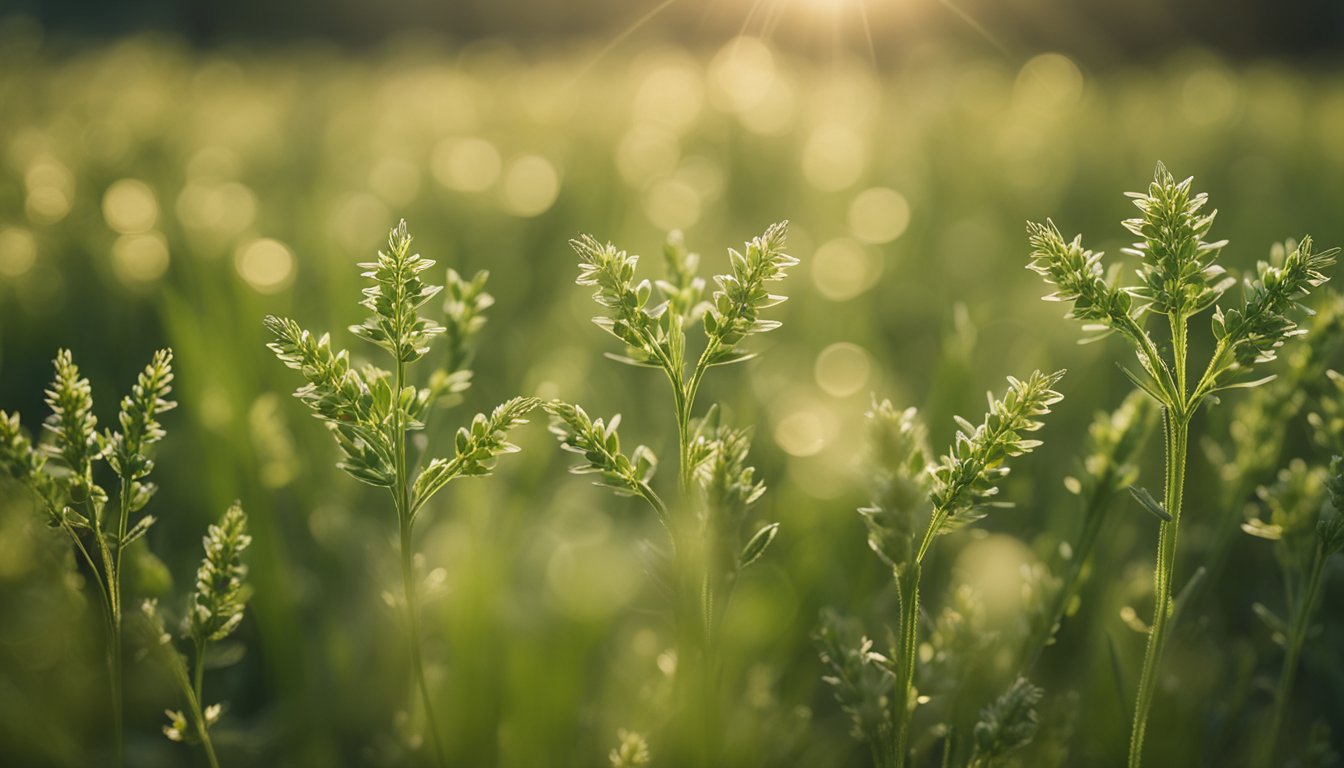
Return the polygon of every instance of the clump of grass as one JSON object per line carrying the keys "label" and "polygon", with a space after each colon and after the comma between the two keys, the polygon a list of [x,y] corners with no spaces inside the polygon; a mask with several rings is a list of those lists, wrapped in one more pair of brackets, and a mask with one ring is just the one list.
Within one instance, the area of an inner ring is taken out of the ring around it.
{"label": "clump of grass", "polygon": [[[747,360],[754,355],[742,345],[752,336],[776,329],[780,322],[762,317],[764,311],[786,300],[771,293],[769,283],[781,281],[797,260],[785,252],[786,223],[778,223],[748,243],[742,252],[730,248],[730,272],[713,277],[718,289],[707,295],[705,280],[697,275],[700,257],[686,249],[679,233],[671,234],[664,250],[665,280],[635,280],[638,257],[586,235],[570,243],[580,258],[578,285],[594,288],[593,298],[603,311],[593,322],[623,343],[623,355],[608,355],[631,365],[662,370],[672,388],[672,409],[678,432],[678,497],[671,506],[651,487],[658,461],[646,445],[622,454],[618,433],[619,417],[592,420],[581,406],[554,401],[545,407],[553,418],[552,429],[565,449],[582,456],[573,472],[597,475],[597,482],[621,494],[640,497],[652,507],[667,530],[672,547],[671,580],[677,626],[678,747],[688,751],[685,760],[704,765],[720,761],[718,632],[739,573],[762,556],[779,530],[775,522],[758,527],[751,536],[743,536],[750,511],[766,490],[747,462],[752,429],[731,426],[717,406],[696,419],[695,402],[703,378],[711,368]],[[704,332],[697,354],[690,351],[690,333],[698,325]]]}
{"label": "clump of grass", "polygon": [[169,721],[162,729],[169,740],[201,745],[211,766],[216,768],[220,765],[208,730],[219,720],[223,710],[222,703],[205,705],[203,686],[207,655],[212,644],[225,640],[241,623],[249,591],[246,581],[247,567],[242,561],[243,554],[251,542],[245,513],[236,502],[225,513],[219,523],[209,526],[204,542],[205,555],[197,572],[195,585],[182,626],[182,634],[191,644],[190,674],[188,658],[176,648],[155,600],[146,600],[142,606],[151,651],[169,670],[187,702],[187,713],[177,710],[166,710]]}
{"label": "clump of grass", "polygon": [[[900,598],[900,623],[885,654],[874,651],[872,641],[860,636],[853,624],[838,622],[833,614],[825,614],[817,638],[822,660],[829,670],[828,681],[855,722],[855,734],[870,744],[875,766],[904,766],[909,756],[910,719],[919,699],[913,686],[917,659],[922,564],[934,539],[981,520],[991,508],[1005,505],[997,499],[1000,483],[1009,474],[1008,460],[1032,452],[1041,442],[1024,436],[1044,426],[1040,419],[1063,397],[1053,389],[1064,373],[1044,374],[1036,370],[1025,381],[1010,377],[1008,391],[1000,398],[989,397],[989,410],[979,425],[957,416],[959,430],[947,453],[931,464],[925,429],[915,408],[898,410],[888,401],[877,402],[868,414],[870,467],[873,479],[872,504],[860,510],[868,529],[868,545],[892,571]],[[985,752],[991,744],[1006,745],[1012,741],[1004,732],[977,749],[985,762],[998,752]],[[1029,710],[1036,700],[1022,689],[1014,697],[1032,703],[1024,708],[1005,705],[1004,709]]]}
{"label": "clump of grass", "polygon": [[[481,312],[493,302],[484,291],[485,272],[466,282],[454,270],[447,271],[448,295],[442,309],[446,326],[418,313],[444,287],[424,282],[421,275],[435,263],[413,252],[405,220],[389,233],[387,252],[379,251],[376,261],[359,264],[371,285],[363,289],[362,305],[372,313],[361,323],[350,327],[351,333],[389,353],[395,365],[391,371],[372,365],[353,367],[349,351],[333,348],[329,335],[315,336],[292,320],[268,316],[264,323],[277,339],[268,346],[284,364],[299,371],[307,382],[294,393],[330,431],[345,456],[338,466],[357,480],[389,491],[399,526],[399,545],[412,665],[439,765],[447,762],[433,713],[432,699],[422,660],[413,554],[413,526],[428,502],[453,479],[489,475],[499,456],[519,450],[507,437],[540,402],[532,397],[514,397],[487,414],[477,414],[468,425],[457,429],[451,455],[432,458],[422,467],[407,459],[409,433],[422,430],[430,413],[451,403],[469,384],[473,338],[485,322]],[[443,335],[449,348],[442,362],[419,387],[409,378],[408,367],[428,356],[433,342]]]}
{"label": "clump of grass", "polygon": [[[1140,766],[1148,715],[1173,605],[1172,588],[1177,537],[1182,506],[1190,425],[1200,406],[1226,389],[1261,384],[1246,377],[1257,367],[1272,361],[1285,341],[1304,332],[1293,318],[1305,297],[1328,279],[1322,272],[1334,263],[1337,249],[1315,252],[1310,238],[1274,246],[1269,260],[1258,263],[1255,274],[1243,279],[1243,299],[1225,310],[1219,303],[1236,282],[1216,261],[1227,241],[1207,242],[1217,212],[1206,211],[1207,195],[1193,192],[1191,177],[1179,182],[1159,163],[1147,193],[1128,193],[1141,214],[1122,223],[1139,241],[1125,252],[1140,259],[1139,284],[1122,287],[1101,265],[1102,254],[1085,249],[1080,235],[1067,241],[1052,222],[1027,225],[1031,251],[1029,267],[1057,289],[1046,300],[1071,302],[1070,317],[1083,321],[1085,330],[1119,334],[1134,349],[1140,372],[1124,372],[1163,408],[1166,455],[1162,501],[1140,487],[1131,488],[1138,502],[1160,519],[1155,578],[1155,608],[1135,705],[1128,760],[1130,768]],[[1202,374],[1193,378],[1187,367],[1189,322],[1209,309],[1215,346]],[[1166,317],[1169,345],[1165,355],[1145,326],[1153,315]]]}
{"label": "clump of grass", "polygon": [[[54,360],[55,378],[45,396],[51,413],[44,423],[45,434],[36,446],[21,426],[19,414],[0,411],[0,470],[31,490],[50,525],[68,536],[98,591],[107,633],[107,662],[109,670],[116,764],[123,761],[122,631],[123,603],[122,575],[125,551],[148,532],[156,518],[141,514],[158,488],[147,479],[154,468],[155,445],[166,435],[158,417],[177,405],[169,399],[173,377],[171,349],[158,350],[120,404],[116,428],[98,429],[91,386],[81,373],[69,350],[61,349]],[[96,477],[98,465],[105,463],[117,480],[115,500]]]}

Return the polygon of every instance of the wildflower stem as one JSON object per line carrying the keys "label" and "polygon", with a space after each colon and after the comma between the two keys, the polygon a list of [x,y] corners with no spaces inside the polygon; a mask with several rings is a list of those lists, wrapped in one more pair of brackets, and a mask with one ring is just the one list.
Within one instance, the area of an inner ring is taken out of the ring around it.
{"label": "wildflower stem", "polygon": [[[420,645],[420,635],[415,583],[413,551],[413,521],[411,512],[410,489],[406,457],[406,440],[401,409],[393,410],[393,430],[396,447],[395,460],[396,486],[393,490],[400,528],[400,554],[408,623],[409,644],[413,669],[425,711],[427,729],[430,733],[439,767],[447,765],[444,749],[440,739],[433,711],[432,700],[425,673]],[[398,397],[405,386],[405,361],[398,356],[394,391]]]}
{"label": "wildflower stem", "polygon": [[115,731],[115,764],[119,767],[124,765],[123,702],[123,679],[121,637],[122,616],[121,607],[121,589],[120,585],[122,542],[124,535],[126,520],[129,515],[129,489],[122,479],[119,497],[118,537],[115,543],[115,550],[109,550],[104,533],[99,524],[97,536],[107,572],[106,587],[110,617],[108,662],[112,691],[113,724]]}
{"label": "wildflower stem", "polygon": [[917,633],[919,609],[919,596],[920,564],[917,560],[909,566],[899,585],[901,619],[899,656],[896,662],[897,678],[892,700],[893,718],[896,723],[893,762],[895,768],[904,768],[908,750],[909,721],[911,714],[910,699],[917,654]]}
{"label": "wildflower stem", "polygon": [[1160,523],[1154,582],[1155,600],[1154,617],[1147,644],[1138,690],[1132,728],[1128,764],[1129,768],[1140,768],[1147,720],[1155,689],[1156,675],[1166,638],[1166,631],[1172,610],[1172,588],[1178,529],[1180,518],[1187,454],[1190,416],[1187,412],[1175,410],[1168,406],[1164,410],[1164,426],[1166,437],[1166,477],[1163,506],[1172,519]]}

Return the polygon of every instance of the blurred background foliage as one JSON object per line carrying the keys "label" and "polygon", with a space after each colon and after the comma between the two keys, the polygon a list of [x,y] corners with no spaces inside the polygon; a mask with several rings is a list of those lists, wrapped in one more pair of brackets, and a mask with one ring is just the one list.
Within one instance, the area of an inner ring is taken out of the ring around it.
{"label": "blurred background foliage", "polygon": [[[1127,394],[1118,344],[1075,345],[1079,332],[1027,270],[1023,221],[1047,216],[1118,258],[1131,208],[1120,192],[1142,187],[1158,159],[1211,194],[1229,268],[1247,270],[1277,240],[1309,233],[1325,246],[1344,242],[1344,73],[1328,55],[1340,32],[1337,4],[1304,4],[1287,14],[1215,14],[1199,36],[1184,12],[1106,3],[896,4],[871,8],[871,46],[855,8],[817,2],[691,12],[677,4],[641,27],[635,10],[618,3],[314,4],[164,5],[39,4],[0,25],[0,402],[37,431],[55,348],[68,345],[92,382],[104,424],[153,348],[176,349],[178,409],[165,417],[155,527],[134,575],[134,593],[183,601],[206,524],[238,497],[252,516],[254,597],[240,633],[247,655],[210,684],[231,703],[215,741],[226,764],[377,765],[405,762],[409,674],[396,589],[395,520],[378,495],[338,473],[334,446],[288,395],[295,382],[264,348],[263,314],[291,315],[308,327],[340,329],[360,318],[358,269],[402,216],[423,254],[465,274],[488,268],[495,298],[459,422],[517,392],[580,401],[595,415],[623,412],[625,438],[674,456],[676,436],[660,377],[612,363],[565,241],[583,231],[656,259],[665,231],[680,228],[713,272],[726,266],[726,251],[785,217],[798,267],[760,359],[709,378],[704,395],[758,428],[753,459],[770,488],[760,514],[784,525],[767,558],[743,577],[725,635],[732,765],[847,766],[868,760],[827,688],[809,635],[823,606],[895,623],[895,598],[855,510],[866,498],[857,458],[870,395],[923,408],[935,448],[951,440],[954,413],[979,414],[984,391],[1037,368],[1070,370],[1040,450],[1017,466],[1005,494],[1019,506],[945,542],[924,576],[935,634],[973,660],[982,703],[1002,689],[993,642],[1023,633],[1043,571],[1078,528],[1079,505],[1063,480],[1078,472],[1088,423]],[[665,671],[672,629],[642,571],[635,542],[660,535],[652,516],[565,473],[567,463],[540,422],[516,433],[523,452],[502,462],[495,479],[454,484],[421,518],[428,663],[454,765],[603,765],[620,728],[655,734],[671,693]],[[98,617],[58,540],[9,486],[0,500],[0,744],[9,765],[86,765],[107,746]],[[1250,606],[1280,600],[1272,551],[1238,533],[1228,567],[1209,585],[1169,648],[1148,751],[1154,765],[1235,765],[1268,700],[1281,655]],[[1121,617],[1149,614],[1153,518],[1125,499],[1104,535],[1082,607],[1037,668],[1046,722],[1029,765],[1121,763],[1142,640]],[[1344,732],[1344,637],[1336,579],[1327,586],[1322,632],[1309,640],[1284,742],[1303,755],[1314,722],[1335,723],[1335,750]],[[128,672],[129,764],[183,765],[189,755],[159,735],[162,708],[178,706],[169,680],[145,662]],[[1224,499],[1217,468],[1195,453],[1178,583],[1183,583],[1246,498]],[[1196,419],[1196,433],[1225,443],[1238,413],[1225,407]],[[1278,461],[1325,459],[1295,420]],[[1140,482],[1157,487],[1161,444],[1152,440]],[[109,17],[117,38],[80,37]]]}

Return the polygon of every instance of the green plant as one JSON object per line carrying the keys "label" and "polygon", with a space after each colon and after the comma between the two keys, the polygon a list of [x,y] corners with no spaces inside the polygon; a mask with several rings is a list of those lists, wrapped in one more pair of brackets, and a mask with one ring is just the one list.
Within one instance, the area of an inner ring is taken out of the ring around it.
{"label": "green plant", "polygon": [[211,524],[204,539],[205,555],[197,571],[195,589],[189,600],[186,614],[182,622],[182,633],[192,646],[191,673],[187,658],[176,648],[155,600],[145,600],[142,606],[151,652],[167,666],[187,702],[187,714],[175,709],[166,711],[170,723],[163,728],[166,737],[175,742],[201,743],[211,767],[218,768],[219,763],[209,732],[222,713],[222,704],[205,705],[203,694],[204,671],[211,644],[225,640],[241,623],[249,591],[246,581],[247,567],[242,561],[243,554],[252,541],[247,532],[247,518],[240,505],[236,502],[225,513],[218,524]]}
{"label": "green plant", "polygon": [[[98,431],[90,382],[82,376],[69,350],[61,349],[54,360],[55,378],[45,397],[52,414],[44,421],[45,436],[36,446],[21,426],[19,415],[0,412],[0,469],[33,492],[50,525],[68,535],[98,590],[108,637],[107,658],[110,679],[116,764],[123,760],[122,634],[123,612],[122,574],[126,549],[146,534],[156,519],[149,514],[135,518],[146,506],[158,488],[147,480],[154,467],[154,446],[166,435],[157,417],[176,406],[169,398],[173,378],[171,349],[158,350],[120,405],[116,429]],[[94,476],[98,462],[105,462],[118,480],[115,507],[108,509],[110,495]]]}
{"label": "green plant", "polygon": [[910,720],[918,700],[913,684],[917,660],[922,564],[934,539],[983,519],[991,507],[1004,506],[997,498],[1001,481],[1009,474],[1008,460],[1031,452],[1041,442],[1024,436],[1044,426],[1040,420],[1062,396],[1052,389],[1065,373],[1044,374],[1036,370],[1025,381],[1010,377],[1008,390],[1002,398],[989,397],[989,409],[979,426],[957,416],[958,432],[948,452],[935,463],[929,463],[925,429],[913,407],[898,412],[889,401],[877,402],[867,415],[869,430],[869,466],[873,481],[871,504],[860,510],[867,527],[869,546],[892,572],[900,596],[900,624],[887,655],[871,651],[872,641],[862,640],[856,653],[853,649],[854,632],[832,621],[817,633],[822,660],[832,673],[826,678],[856,723],[856,734],[870,743],[876,765],[903,767],[908,759]]}
{"label": "green plant", "polygon": [[[1322,271],[1333,264],[1337,248],[1315,253],[1310,238],[1274,246],[1269,260],[1258,263],[1255,275],[1245,277],[1242,302],[1230,309],[1217,304],[1235,282],[1216,261],[1226,241],[1207,242],[1216,212],[1206,212],[1207,195],[1192,192],[1192,178],[1178,182],[1160,163],[1147,193],[1129,193],[1141,215],[1123,222],[1125,228],[1141,240],[1125,252],[1140,258],[1140,284],[1123,287],[1103,275],[1102,254],[1085,249],[1080,236],[1066,241],[1053,222],[1027,224],[1031,250],[1029,267],[1057,289],[1046,300],[1072,302],[1068,316],[1084,321],[1086,329],[1120,334],[1134,349],[1142,374],[1124,369],[1127,375],[1162,406],[1166,452],[1164,489],[1161,503],[1137,485],[1131,489],[1140,504],[1160,519],[1155,575],[1155,608],[1134,710],[1128,765],[1140,766],[1147,721],[1172,608],[1172,586],[1191,421],[1201,405],[1224,389],[1260,384],[1243,378],[1258,365],[1272,361],[1284,341],[1303,332],[1290,316],[1300,308],[1300,300],[1328,279]],[[1215,346],[1203,373],[1191,382],[1187,367],[1189,321],[1210,308]],[[1150,315],[1166,316],[1170,346],[1165,355],[1145,328]]]}
{"label": "green plant", "polygon": [[[471,341],[485,320],[478,314],[492,302],[483,289],[486,277],[479,273],[469,284],[449,269],[449,294],[444,306],[446,326],[420,315],[419,310],[443,288],[423,282],[420,275],[435,263],[410,250],[411,238],[403,221],[389,233],[388,252],[379,251],[376,261],[360,264],[370,282],[360,303],[372,313],[361,323],[350,327],[350,332],[390,353],[396,366],[392,372],[368,364],[355,369],[348,351],[333,349],[328,335],[316,337],[292,320],[268,316],[264,323],[277,339],[268,346],[284,364],[301,372],[307,383],[294,393],[332,433],[345,458],[337,465],[357,480],[389,491],[399,525],[399,544],[411,661],[439,764],[447,762],[436,724],[420,646],[413,554],[413,525],[429,500],[455,478],[489,475],[499,456],[517,451],[507,436],[539,403],[534,397],[514,397],[487,414],[478,414],[456,433],[452,457],[435,457],[417,471],[418,462],[408,462],[408,436],[422,428],[431,409],[444,406],[470,384]],[[443,365],[430,375],[426,386],[415,386],[408,377],[407,366],[426,357],[435,338],[446,335],[450,347]]]}
{"label": "green plant", "polygon": [[1002,764],[1009,755],[1030,743],[1035,736],[1039,726],[1036,708],[1044,693],[1042,689],[1030,684],[1025,678],[1019,678],[998,698],[982,711],[980,720],[974,728],[974,748],[967,768],[990,768]]}
{"label": "green plant", "polygon": [[[1250,535],[1272,542],[1284,585],[1286,617],[1280,617],[1263,604],[1257,603],[1252,607],[1270,631],[1274,642],[1284,648],[1284,659],[1274,697],[1271,720],[1265,736],[1260,742],[1255,764],[1268,767],[1273,761],[1301,654],[1324,586],[1324,574],[1329,559],[1344,549],[1344,457],[1336,453],[1328,467],[1310,466],[1299,458],[1280,471],[1273,485],[1259,487],[1258,494],[1265,515],[1255,515],[1250,508],[1241,529]],[[1344,418],[1344,377],[1331,369],[1325,373],[1332,386],[1317,402],[1317,408],[1307,415],[1315,441],[1328,452],[1344,452]]]}
{"label": "green plant", "polygon": [[1255,764],[1268,767],[1272,763],[1302,649],[1320,598],[1327,560],[1344,549],[1344,459],[1336,455],[1329,468],[1311,467],[1301,460],[1295,460],[1282,470],[1273,485],[1260,488],[1259,495],[1269,518],[1251,517],[1241,528],[1250,535],[1273,542],[1275,555],[1282,574],[1286,604],[1285,618],[1281,618],[1265,605],[1257,603],[1253,606],[1256,613],[1271,631],[1274,641],[1284,649],[1283,665],[1275,692],[1271,720],[1265,736],[1260,740]]}
{"label": "green plant", "polygon": [[[1253,389],[1227,409],[1225,439],[1220,440],[1206,434],[1201,442],[1208,464],[1217,471],[1219,481],[1217,514],[1212,522],[1213,540],[1201,557],[1209,575],[1201,584],[1215,583],[1226,564],[1242,520],[1254,510],[1257,488],[1272,481],[1282,463],[1289,432],[1310,399],[1334,374],[1327,369],[1344,343],[1344,295],[1326,288],[1313,303],[1314,316],[1310,320],[1309,334],[1281,355],[1283,360],[1279,374],[1274,380]],[[1335,433],[1344,432],[1344,421],[1339,421]],[[1322,416],[1309,413],[1308,421]],[[1327,406],[1334,401],[1328,399],[1322,403]]]}
{"label": "green plant", "polygon": [[[619,418],[591,420],[582,407],[554,401],[545,407],[553,417],[552,429],[565,449],[583,456],[573,472],[598,474],[598,484],[647,501],[668,531],[672,547],[672,580],[678,631],[676,679],[679,693],[680,747],[694,751],[696,765],[717,762],[718,633],[739,572],[761,556],[777,534],[778,523],[766,524],[743,543],[743,532],[750,510],[766,489],[747,462],[752,430],[729,426],[716,405],[700,418],[693,418],[696,395],[708,369],[752,358],[742,345],[748,337],[778,328],[780,322],[763,318],[761,312],[786,300],[770,293],[768,284],[785,278],[787,269],[799,262],[784,252],[787,224],[779,222],[746,244],[744,252],[729,249],[730,272],[714,277],[718,289],[706,300],[704,279],[696,275],[700,258],[686,249],[679,233],[671,234],[664,250],[666,280],[635,282],[638,257],[586,235],[570,243],[580,258],[578,285],[596,288],[592,297],[604,311],[593,322],[625,345],[619,362],[662,370],[671,385],[678,438],[679,495],[676,505],[668,506],[651,486],[658,460],[647,446],[637,446],[628,457],[621,452],[617,429]],[[704,328],[703,346],[689,366],[688,333],[697,324]],[[653,302],[655,285],[661,300]]]}

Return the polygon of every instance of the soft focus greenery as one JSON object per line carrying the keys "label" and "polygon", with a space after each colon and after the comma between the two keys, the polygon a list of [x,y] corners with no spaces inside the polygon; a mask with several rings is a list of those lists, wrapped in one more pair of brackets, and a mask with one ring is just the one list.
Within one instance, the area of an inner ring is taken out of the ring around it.
{"label": "soft focus greenery", "polygon": [[[0,22],[0,407],[39,433],[54,351],[69,347],[96,392],[123,392],[155,348],[173,348],[177,409],[163,414],[149,555],[127,565],[126,600],[180,604],[201,556],[201,534],[235,498],[248,510],[250,600],[227,648],[240,663],[210,672],[207,698],[230,706],[209,734],[222,765],[390,765],[422,760],[397,554],[398,528],[382,493],[337,470],[340,452],[290,396],[298,378],[271,359],[263,316],[291,317],[304,327],[343,328],[361,320],[359,269],[405,217],[434,284],[489,269],[490,321],[474,336],[473,383],[454,413],[426,421],[427,445],[448,445],[459,423],[517,394],[593,404],[594,415],[624,414],[623,438],[664,458],[678,455],[664,381],[610,361],[567,241],[587,231],[642,254],[653,278],[667,230],[679,229],[710,275],[728,270],[726,249],[789,219],[790,301],[769,311],[783,326],[751,341],[760,357],[705,380],[700,396],[756,430],[750,460],[769,489],[752,516],[781,524],[767,555],[742,572],[722,627],[725,765],[864,766],[872,758],[828,683],[812,637],[824,608],[859,617],[880,648],[901,616],[890,569],[867,550],[864,414],[874,400],[918,407],[932,446],[953,442],[956,422],[1009,372],[1069,369],[1035,451],[1015,459],[1001,493],[1016,504],[933,546],[922,564],[921,691],[953,679],[970,731],[963,752],[988,765],[1027,733],[1001,724],[1030,700],[1037,719],[1031,743],[1012,754],[1026,766],[1121,764],[1153,599],[1158,520],[1125,493],[1111,502],[1085,569],[1069,566],[1103,468],[1088,465],[1131,385],[1116,365],[1134,358],[1117,337],[1084,346],[1028,263],[1025,222],[1047,218],[1132,272],[1124,190],[1144,190],[1158,160],[1211,196],[1225,247],[1218,261],[1239,278],[1278,241],[1310,233],[1321,250],[1344,241],[1344,74],[1266,62],[1232,64],[1200,51],[1130,71],[1087,73],[1056,53],[1018,62],[911,49],[898,66],[877,72],[859,51],[803,61],[748,37],[695,51],[644,42],[526,51],[491,42],[455,48],[415,39],[357,56],[314,45],[199,52],[158,37],[79,47]],[[497,465],[493,481],[450,484],[418,513],[416,556],[426,677],[450,765],[661,765],[677,629],[638,545],[664,535],[639,498],[619,499],[566,473],[572,462],[536,419],[509,436],[523,450]],[[1273,490],[1299,477],[1327,483],[1344,404],[1328,369],[1341,369],[1339,298],[1326,287],[1315,300],[1324,334],[1291,340],[1259,373],[1288,373],[1265,388],[1218,393],[1227,407],[1201,410],[1189,463],[1174,592],[1206,565],[1169,629],[1144,750],[1149,765],[1239,765],[1258,750],[1285,690],[1275,765],[1344,750],[1344,623],[1338,557],[1323,561],[1318,603],[1285,598],[1283,570],[1313,559],[1240,533],[1245,520],[1280,526],[1289,504]],[[111,755],[104,640],[96,588],[78,575],[67,544],[15,484],[0,489],[0,751],[9,765],[92,765]],[[127,650],[125,689],[127,765],[181,766],[205,757],[162,736],[163,709],[182,700],[170,671]],[[1139,451],[1112,449],[1117,474],[1150,489],[1162,486],[1160,435]],[[916,709],[909,740],[918,766],[938,764],[944,734]],[[1076,589],[1052,645],[1033,651],[1057,581]],[[1301,664],[1284,685],[1284,641],[1264,613],[1283,615]],[[1203,315],[1190,335],[1191,359],[1206,360],[1214,345]],[[653,479],[659,493],[676,489],[673,470]],[[427,368],[454,366],[444,344]],[[1031,686],[1014,684],[1025,653]]]}

